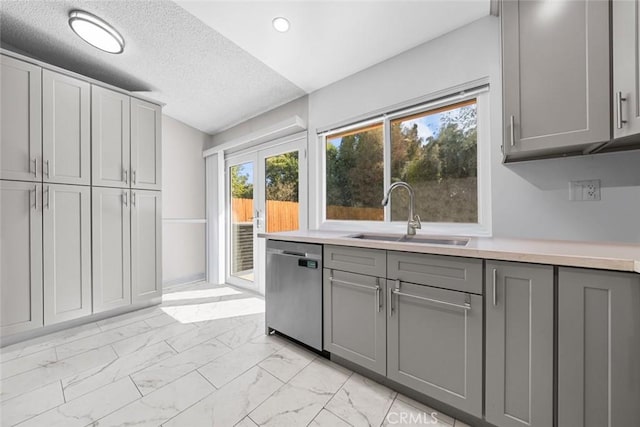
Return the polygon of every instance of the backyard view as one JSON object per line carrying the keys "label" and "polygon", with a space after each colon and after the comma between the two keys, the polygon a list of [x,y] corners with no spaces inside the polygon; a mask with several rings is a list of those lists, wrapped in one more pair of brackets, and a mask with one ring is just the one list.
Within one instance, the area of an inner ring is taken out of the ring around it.
{"label": "backyard view", "polygon": [[[443,108],[405,117],[391,121],[391,182],[404,181],[412,185],[416,194],[416,213],[426,222],[451,222],[474,223],[478,222],[477,205],[477,155],[476,100],[470,100]],[[342,220],[368,220],[381,221],[385,218],[380,204],[384,191],[383,185],[384,167],[384,141],[382,123],[352,131],[328,136],[326,148],[326,213],[327,219]],[[391,221],[403,221],[407,219],[408,194],[401,190],[393,195],[391,201]]]}

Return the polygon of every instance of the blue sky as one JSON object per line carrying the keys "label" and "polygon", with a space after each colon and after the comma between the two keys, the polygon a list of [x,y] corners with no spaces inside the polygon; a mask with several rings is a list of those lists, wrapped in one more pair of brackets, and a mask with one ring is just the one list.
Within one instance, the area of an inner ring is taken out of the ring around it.
{"label": "blue sky", "polygon": [[253,183],[253,179],[254,167],[253,162],[247,162],[249,163],[244,163],[239,165],[233,166],[231,166],[237,168],[239,177],[240,176],[244,176],[243,175],[248,177],[248,183],[254,184]]}

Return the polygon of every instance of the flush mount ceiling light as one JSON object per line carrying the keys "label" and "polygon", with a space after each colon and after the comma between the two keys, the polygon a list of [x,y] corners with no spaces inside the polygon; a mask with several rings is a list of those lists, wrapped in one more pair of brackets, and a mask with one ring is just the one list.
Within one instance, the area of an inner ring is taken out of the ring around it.
{"label": "flush mount ceiling light", "polygon": [[69,17],[69,25],[76,34],[85,41],[95,47],[109,53],[119,54],[124,50],[124,39],[113,27],[103,20],[92,14],[83,11],[75,10],[70,12]]}
{"label": "flush mount ceiling light", "polygon": [[282,17],[277,17],[272,20],[272,24],[275,30],[283,33],[288,31],[290,27],[290,23],[289,22],[286,18]]}

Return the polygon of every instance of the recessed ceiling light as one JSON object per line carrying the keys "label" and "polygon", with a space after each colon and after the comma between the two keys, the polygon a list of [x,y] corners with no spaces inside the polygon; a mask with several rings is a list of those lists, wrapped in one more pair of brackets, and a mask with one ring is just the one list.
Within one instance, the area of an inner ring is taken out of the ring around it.
{"label": "recessed ceiling light", "polygon": [[69,25],[76,34],[85,41],[93,46],[106,52],[117,54],[123,52],[124,46],[124,39],[113,27],[103,20],[92,14],[83,11],[75,10],[70,12],[69,17]]}
{"label": "recessed ceiling light", "polygon": [[276,30],[280,32],[286,32],[288,31],[290,27],[290,23],[289,22],[286,18],[282,17],[277,17],[273,19],[272,24],[275,30]]}

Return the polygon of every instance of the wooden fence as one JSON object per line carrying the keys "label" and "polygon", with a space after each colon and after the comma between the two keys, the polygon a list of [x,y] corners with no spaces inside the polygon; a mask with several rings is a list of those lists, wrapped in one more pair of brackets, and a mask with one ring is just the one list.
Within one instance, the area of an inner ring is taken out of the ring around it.
{"label": "wooden fence", "polygon": [[[291,231],[299,229],[299,203],[295,202],[281,201],[267,201],[267,210],[266,214],[267,222],[267,232]],[[361,220],[382,221],[384,217],[384,212],[382,208],[367,208],[336,206],[327,206],[327,219],[334,220]],[[233,198],[232,203],[233,217],[235,223],[251,223],[254,215],[254,208],[253,199],[247,199]]]}
{"label": "wooden fence", "polygon": [[[299,203],[295,202],[281,201],[276,201],[268,200],[266,208],[267,212],[265,214],[267,222],[266,232],[290,231],[299,229]],[[252,199],[246,199],[234,198],[232,201],[232,206],[234,222],[241,223],[251,222],[254,215],[254,207]]]}

